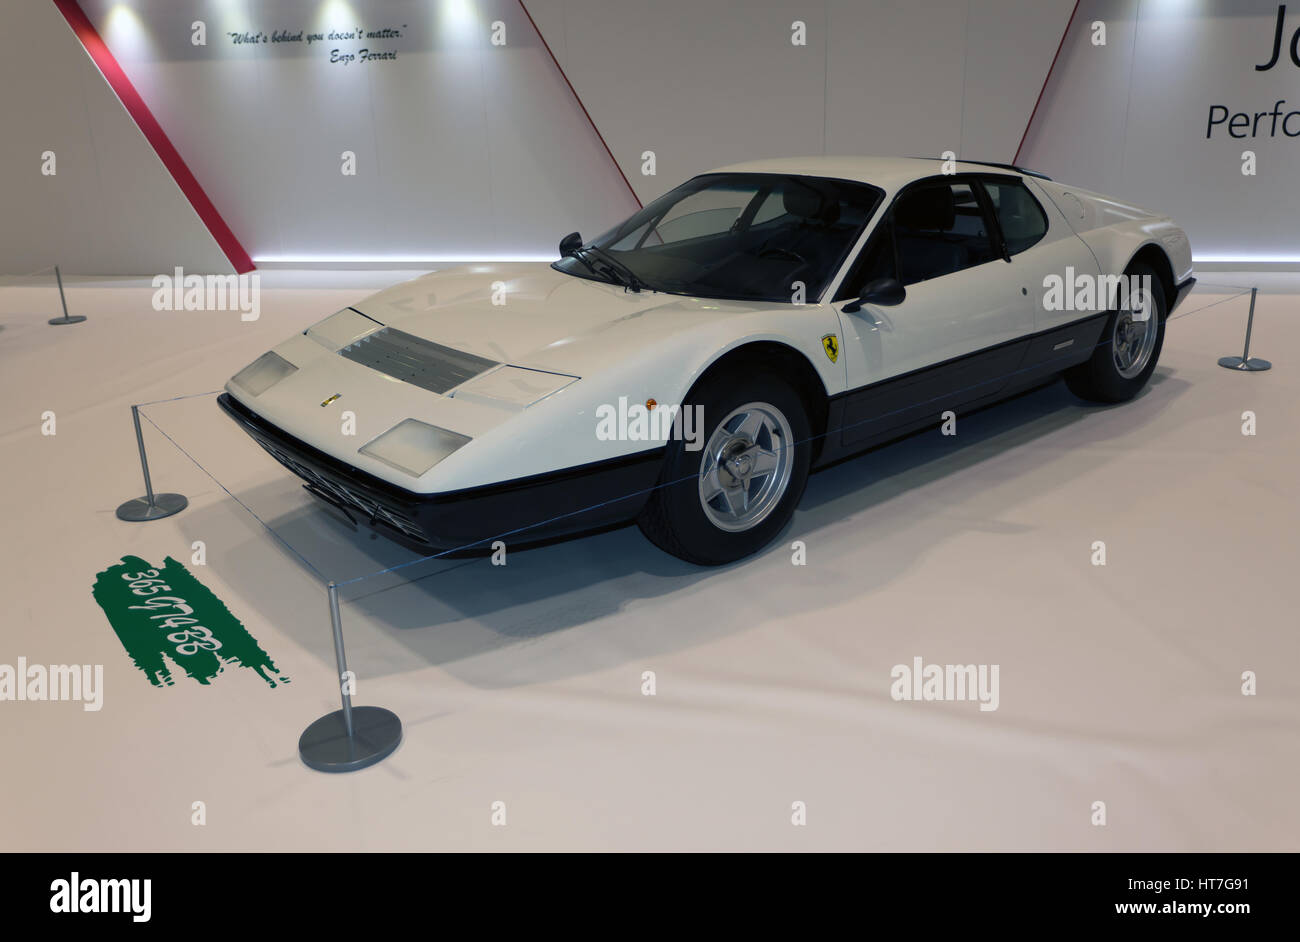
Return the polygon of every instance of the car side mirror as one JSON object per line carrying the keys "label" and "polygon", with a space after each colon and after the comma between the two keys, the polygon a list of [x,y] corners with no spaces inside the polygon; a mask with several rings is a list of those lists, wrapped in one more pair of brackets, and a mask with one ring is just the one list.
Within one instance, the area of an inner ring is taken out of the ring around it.
{"label": "car side mirror", "polygon": [[873,304],[883,306],[896,306],[904,301],[906,294],[904,286],[895,278],[886,277],[873,280],[864,287],[860,296],[857,300],[851,302],[842,309],[846,313],[856,313],[865,304]]}
{"label": "car side mirror", "polygon": [[559,251],[562,258],[575,254],[578,249],[582,247],[583,241],[580,233],[575,231],[568,234],[561,239],[559,245]]}

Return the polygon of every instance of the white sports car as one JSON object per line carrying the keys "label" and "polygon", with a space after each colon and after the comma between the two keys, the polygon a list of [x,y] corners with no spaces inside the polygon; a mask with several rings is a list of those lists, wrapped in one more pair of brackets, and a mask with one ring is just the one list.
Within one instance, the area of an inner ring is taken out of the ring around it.
{"label": "white sports car", "polygon": [[1087,399],[1114,403],[1135,396],[1156,368],[1167,317],[1195,283],[1186,234],[1167,217],[1006,165],[929,160],[825,157],[748,162],[698,176],[667,193],[597,239],[564,238],[557,263],[471,265],[438,271],[375,294],[285,341],[232,377],[219,401],[224,410],[316,495],[345,513],[429,553],[532,543],[636,520],[649,540],[685,560],[709,566],[737,560],[767,545],[789,521],[811,470],[940,421],[942,412],[975,408],[1064,375],[1072,391]]}

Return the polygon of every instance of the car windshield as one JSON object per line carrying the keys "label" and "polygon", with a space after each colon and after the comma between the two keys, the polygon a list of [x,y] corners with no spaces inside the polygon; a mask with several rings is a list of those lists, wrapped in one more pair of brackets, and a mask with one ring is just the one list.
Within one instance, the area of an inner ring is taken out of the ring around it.
{"label": "car windshield", "polygon": [[756,173],[723,173],[698,176],[649,204],[620,225],[553,264],[556,269],[572,275],[663,292],[710,298],[775,302],[815,301],[835,274],[877,206],[883,191],[864,183],[817,177]]}

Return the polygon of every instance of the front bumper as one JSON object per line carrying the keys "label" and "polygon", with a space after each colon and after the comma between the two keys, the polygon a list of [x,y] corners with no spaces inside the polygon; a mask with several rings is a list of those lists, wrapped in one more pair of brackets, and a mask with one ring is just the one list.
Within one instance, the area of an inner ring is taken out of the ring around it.
{"label": "front bumper", "polygon": [[621,458],[475,488],[436,494],[422,494],[402,489],[314,448],[259,416],[225,392],[218,397],[218,405],[251,437],[285,467],[304,480],[306,489],[346,514],[405,545],[424,552],[483,551],[497,538],[512,546],[532,544],[627,522],[639,514],[659,476],[665,451],[662,447]]}

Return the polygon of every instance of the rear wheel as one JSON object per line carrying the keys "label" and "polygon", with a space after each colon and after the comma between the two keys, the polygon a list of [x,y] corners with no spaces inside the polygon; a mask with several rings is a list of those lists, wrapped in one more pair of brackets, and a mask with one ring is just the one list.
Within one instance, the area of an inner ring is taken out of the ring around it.
{"label": "rear wheel", "polygon": [[1087,400],[1112,403],[1129,400],[1143,388],[1155,369],[1164,338],[1167,304],[1159,277],[1148,265],[1138,263],[1131,266],[1126,276],[1136,276],[1150,290],[1137,297],[1130,295],[1110,317],[1091,359],[1066,371],[1065,380],[1072,392]]}
{"label": "rear wheel", "polygon": [[769,543],[790,519],[806,484],[811,451],[809,420],[802,400],[787,384],[767,375],[760,380],[737,370],[707,378],[683,408],[703,407],[702,439],[694,444],[678,439],[670,441],[661,480],[637,521],[643,533],[660,548],[687,561],[703,565],[721,565],[750,555]]}

